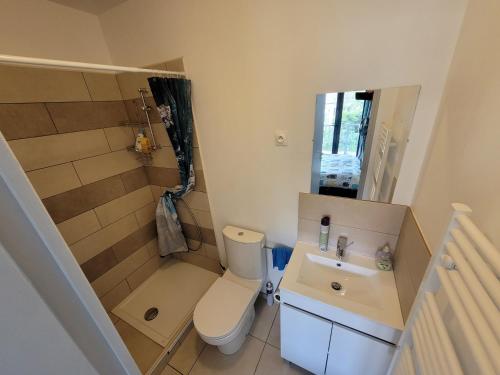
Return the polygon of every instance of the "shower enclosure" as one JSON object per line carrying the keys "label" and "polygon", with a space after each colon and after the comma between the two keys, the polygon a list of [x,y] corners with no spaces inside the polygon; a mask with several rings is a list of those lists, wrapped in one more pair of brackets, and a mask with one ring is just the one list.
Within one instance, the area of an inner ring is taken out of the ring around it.
{"label": "shower enclosure", "polygon": [[[182,59],[156,65],[149,70],[55,61],[0,57],[0,62],[16,61],[18,65],[0,65],[0,130],[3,134],[1,176],[7,189],[16,193],[12,199],[20,204],[31,202],[24,212],[28,221],[39,216],[45,240],[50,239],[45,252],[34,254],[28,245],[14,253],[14,258],[51,306],[61,305],[60,310],[55,307],[56,315],[99,373],[134,373],[137,369],[117,338],[106,312],[143,373],[150,372],[167,360],[176,343],[189,326],[194,305],[221,272],[197,140],[193,149],[197,186],[185,199],[189,209],[182,205],[178,210],[183,231],[191,248],[200,247],[199,251],[162,258],[158,255],[155,219],[155,207],[164,189],[179,184],[179,176],[174,153],[151,96],[146,79],[153,75],[183,75]],[[88,334],[102,334],[107,340],[84,338],[67,314],[69,304],[74,308],[73,319],[84,317],[95,330],[89,329]],[[135,151],[134,144],[139,130],[156,142],[148,159]],[[69,288],[67,293],[53,294],[44,279],[56,278],[59,272]],[[105,359],[102,353],[109,353],[116,361]],[[7,172],[16,175],[7,182]],[[49,267],[45,262],[59,264],[54,268]],[[85,349],[90,342],[94,342],[93,348]],[[10,236],[4,226],[3,235]],[[143,109],[149,106],[152,110],[147,112]],[[2,215],[2,223],[9,219]],[[140,350],[147,347],[147,355]]]}

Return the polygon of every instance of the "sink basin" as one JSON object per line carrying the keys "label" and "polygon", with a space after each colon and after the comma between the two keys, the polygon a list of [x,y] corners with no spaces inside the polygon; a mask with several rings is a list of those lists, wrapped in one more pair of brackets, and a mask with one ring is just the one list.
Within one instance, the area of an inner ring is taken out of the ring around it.
{"label": "sink basin", "polygon": [[[376,278],[378,271],[372,268],[365,267],[310,253],[304,253],[297,280],[297,281],[308,286],[332,296],[340,298],[344,298],[369,306],[381,308],[382,299],[376,285]],[[331,283],[336,283],[337,289],[340,285],[340,290],[336,290]]]}
{"label": "sink basin", "polygon": [[381,271],[376,267],[374,259],[356,254],[354,245],[341,262],[338,260],[334,251],[321,252],[316,244],[310,244],[298,241],[295,247],[283,278],[280,284],[281,302],[291,305],[338,323],[361,331],[390,342],[396,343],[403,327],[403,323],[393,271]]}

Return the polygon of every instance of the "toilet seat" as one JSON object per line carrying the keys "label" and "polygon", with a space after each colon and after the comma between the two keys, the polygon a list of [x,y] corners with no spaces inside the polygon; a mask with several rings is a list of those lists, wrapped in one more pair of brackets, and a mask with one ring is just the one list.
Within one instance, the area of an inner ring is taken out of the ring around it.
{"label": "toilet seat", "polygon": [[238,333],[242,325],[247,314],[248,307],[252,304],[256,293],[254,290],[244,287],[224,277],[216,280],[198,303],[195,309],[193,317],[194,324],[200,336],[204,337],[212,341],[222,342],[227,340],[231,340],[231,336]]}

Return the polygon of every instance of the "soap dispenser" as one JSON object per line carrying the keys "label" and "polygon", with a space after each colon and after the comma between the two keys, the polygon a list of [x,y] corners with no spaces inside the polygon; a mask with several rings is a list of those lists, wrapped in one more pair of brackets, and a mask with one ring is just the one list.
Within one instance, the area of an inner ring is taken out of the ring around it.
{"label": "soap dispenser", "polygon": [[393,257],[389,244],[385,244],[385,245],[378,249],[375,255],[376,263],[377,267],[381,270],[386,271],[391,271],[392,269],[393,261]]}

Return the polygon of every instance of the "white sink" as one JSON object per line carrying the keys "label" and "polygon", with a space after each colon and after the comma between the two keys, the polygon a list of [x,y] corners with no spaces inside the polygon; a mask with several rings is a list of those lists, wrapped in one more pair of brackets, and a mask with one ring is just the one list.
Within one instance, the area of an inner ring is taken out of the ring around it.
{"label": "white sink", "polygon": [[[334,251],[321,252],[317,246],[309,244],[298,242],[295,248],[280,285],[281,295],[281,301],[347,326],[375,336],[390,342],[396,342],[403,327],[403,322],[393,273],[389,271],[382,271],[376,268],[374,259],[355,255],[355,249],[349,248],[346,256],[341,262],[337,259]],[[331,286],[334,282],[340,284],[341,288],[337,291]]]}
{"label": "white sink", "polygon": [[[332,296],[348,299],[368,306],[383,307],[382,297],[377,288],[377,270],[349,263],[343,262],[330,258],[309,253],[304,253],[297,281],[308,286]],[[333,288],[332,283],[338,283],[340,287],[339,291]]]}

